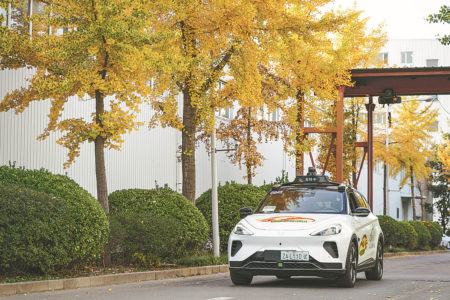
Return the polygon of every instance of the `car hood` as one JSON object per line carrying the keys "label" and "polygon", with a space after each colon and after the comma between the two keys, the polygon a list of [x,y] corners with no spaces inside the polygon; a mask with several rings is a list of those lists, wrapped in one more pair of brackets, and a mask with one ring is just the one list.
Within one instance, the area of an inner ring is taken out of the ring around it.
{"label": "car hood", "polygon": [[273,230],[277,231],[284,230],[309,230],[335,222],[342,221],[343,214],[315,214],[283,213],[275,213],[273,214],[254,214],[246,217],[245,221],[249,223],[252,227],[262,230]]}

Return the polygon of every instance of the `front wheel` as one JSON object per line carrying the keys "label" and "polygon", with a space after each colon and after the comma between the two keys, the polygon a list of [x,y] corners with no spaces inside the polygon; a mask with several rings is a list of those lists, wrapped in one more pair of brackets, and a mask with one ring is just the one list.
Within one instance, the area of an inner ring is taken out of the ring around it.
{"label": "front wheel", "polygon": [[383,275],[383,245],[381,240],[378,241],[377,249],[376,260],[374,268],[369,271],[366,271],[365,274],[367,280],[381,280]]}
{"label": "front wheel", "polygon": [[253,277],[254,276],[241,274],[235,271],[231,271],[230,269],[230,278],[234,285],[250,285],[253,278]]}
{"label": "front wheel", "polygon": [[354,287],[356,281],[357,253],[356,245],[352,242],[350,246],[348,251],[346,265],[346,269],[345,274],[338,278],[338,284],[343,287],[351,288]]}

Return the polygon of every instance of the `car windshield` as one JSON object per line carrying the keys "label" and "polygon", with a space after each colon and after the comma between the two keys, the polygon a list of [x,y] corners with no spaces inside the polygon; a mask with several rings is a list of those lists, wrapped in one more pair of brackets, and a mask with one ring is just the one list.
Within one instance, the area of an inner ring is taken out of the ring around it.
{"label": "car windshield", "polygon": [[340,214],[345,213],[346,208],[344,194],[343,192],[338,192],[335,188],[334,190],[323,188],[310,188],[288,187],[282,187],[278,190],[272,190],[262,201],[257,208],[256,213],[284,213],[288,212],[293,213],[323,213]]}

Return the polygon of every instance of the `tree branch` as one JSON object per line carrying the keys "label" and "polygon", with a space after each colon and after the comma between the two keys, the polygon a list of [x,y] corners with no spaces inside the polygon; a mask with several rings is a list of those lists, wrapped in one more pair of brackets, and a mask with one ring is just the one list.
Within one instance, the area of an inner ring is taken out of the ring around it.
{"label": "tree branch", "polygon": [[226,52],[224,56],[220,62],[214,67],[212,71],[212,75],[206,79],[204,83],[202,85],[200,91],[201,94],[204,94],[211,86],[217,79],[217,77],[220,71],[222,71],[225,66],[230,60],[235,50],[234,46],[231,46]]}

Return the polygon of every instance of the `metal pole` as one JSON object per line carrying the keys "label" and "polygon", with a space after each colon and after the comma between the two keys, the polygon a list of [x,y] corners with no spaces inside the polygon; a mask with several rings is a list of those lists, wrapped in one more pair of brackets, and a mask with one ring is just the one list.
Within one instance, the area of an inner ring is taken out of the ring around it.
{"label": "metal pole", "polygon": [[[50,19],[51,19],[53,15],[53,11],[52,10],[53,6],[54,5],[50,4],[50,10],[49,15]],[[51,24],[48,28],[48,35],[52,35],[52,27]]]}
{"label": "metal pole", "polygon": [[31,21],[33,6],[33,0],[28,0],[28,12],[29,22],[28,26],[30,38],[32,37],[32,19]]}
{"label": "metal pole", "polygon": [[217,185],[217,172],[216,149],[216,138],[215,127],[211,134],[211,169],[212,189],[211,193],[212,201],[212,222],[213,244],[213,253],[215,257],[219,257],[220,253],[219,247],[220,243],[219,230],[218,204]]}
{"label": "metal pole", "polygon": [[11,16],[12,10],[11,3],[8,3],[7,14],[7,22],[6,24],[8,28],[9,29],[11,25]]}
{"label": "metal pole", "polygon": [[[387,160],[385,163],[385,191],[384,215],[390,215],[390,210],[389,191],[389,166],[387,162]],[[387,104],[386,114],[386,161],[388,158],[389,152],[389,114],[390,106],[391,105]]]}
{"label": "metal pole", "polygon": [[366,106],[368,115],[368,129],[367,127],[368,133],[368,194],[367,196],[370,207],[370,208],[373,212],[373,113],[375,106],[375,104],[373,104],[373,98],[370,94],[369,97],[369,102]]}

